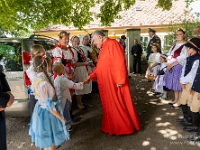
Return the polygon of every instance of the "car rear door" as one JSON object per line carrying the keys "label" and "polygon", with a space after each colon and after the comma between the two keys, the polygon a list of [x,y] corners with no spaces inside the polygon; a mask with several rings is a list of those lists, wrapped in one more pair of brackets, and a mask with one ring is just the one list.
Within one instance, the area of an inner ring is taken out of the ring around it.
{"label": "car rear door", "polygon": [[22,53],[21,39],[8,39],[2,40],[1,38],[0,45],[0,53],[2,56],[1,61],[0,59],[1,65],[1,67],[6,76],[8,82],[10,86],[12,92],[15,97],[15,100],[24,100],[28,98],[28,96],[26,93],[27,89],[24,84],[24,78],[23,69],[22,58],[21,51]]}

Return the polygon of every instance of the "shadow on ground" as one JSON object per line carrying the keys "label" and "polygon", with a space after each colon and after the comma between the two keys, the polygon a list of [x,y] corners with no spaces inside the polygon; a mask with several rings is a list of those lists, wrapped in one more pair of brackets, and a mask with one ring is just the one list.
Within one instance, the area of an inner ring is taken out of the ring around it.
{"label": "shadow on ground", "polygon": [[[189,142],[187,138],[194,134],[183,131],[181,126],[176,123],[176,119],[182,116],[180,108],[173,108],[168,105],[168,101],[172,100],[173,96],[173,92],[168,92],[168,99],[166,100],[159,99],[153,95],[147,94],[151,87],[151,83],[146,80],[143,75],[137,75],[131,77],[130,82],[130,87],[132,96],[140,118],[141,124],[141,131],[138,131],[133,134],[124,136],[110,136],[100,131],[101,117],[101,106],[100,99],[98,94],[93,94],[91,99],[87,99],[85,103],[89,104],[88,109],[83,111],[78,109],[74,106],[75,109],[74,113],[81,117],[81,121],[75,124],[74,125],[74,129],[71,133],[71,140],[64,142],[58,150],[126,150],[167,150],[188,149],[196,150],[200,148],[200,142],[198,143]],[[31,145],[31,140],[28,134],[29,122],[29,118],[7,118],[7,132],[8,150],[33,150],[38,149]]]}

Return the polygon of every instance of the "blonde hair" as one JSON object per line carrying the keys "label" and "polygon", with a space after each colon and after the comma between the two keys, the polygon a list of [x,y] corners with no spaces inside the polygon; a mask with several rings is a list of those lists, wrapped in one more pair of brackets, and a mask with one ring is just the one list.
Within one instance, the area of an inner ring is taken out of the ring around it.
{"label": "blonde hair", "polygon": [[60,62],[55,62],[53,65],[52,70],[55,72],[57,72],[61,67],[62,66],[64,65]]}
{"label": "blonde hair", "polygon": [[40,56],[36,56],[34,59],[33,63],[34,69],[34,71],[38,73],[43,72],[45,75],[47,79],[47,81],[53,88],[55,93],[56,101],[58,98],[56,92],[56,91],[55,87],[49,75],[48,74],[47,70],[48,66],[52,64],[52,60],[48,57]]}
{"label": "blonde hair", "polygon": [[39,54],[44,51],[45,51],[42,45],[39,44],[35,44],[31,46],[30,49],[30,53],[32,58],[34,58]]}

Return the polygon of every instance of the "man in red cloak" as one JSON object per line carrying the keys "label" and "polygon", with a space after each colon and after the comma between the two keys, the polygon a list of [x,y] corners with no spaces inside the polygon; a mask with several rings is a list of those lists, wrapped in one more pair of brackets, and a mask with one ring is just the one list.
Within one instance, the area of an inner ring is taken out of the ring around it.
{"label": "man in red cloak", "polygon": [[128,79],[128,74],[125,57],[124,50],[120,43],[116,40],[107,38],[103,32],[98,30],[93,32],[92,37],[92,41],[95,46],[100,49],[97,65],[95,69],[89,76],[87,79],[97,80],[101,99],[102,105],[102,109],[103,113],[101,129],[102,131],[111,135],[120,135],[131,134],[136,130],[140,130],[140,124],[138,116],[131,97],[129,84]]}

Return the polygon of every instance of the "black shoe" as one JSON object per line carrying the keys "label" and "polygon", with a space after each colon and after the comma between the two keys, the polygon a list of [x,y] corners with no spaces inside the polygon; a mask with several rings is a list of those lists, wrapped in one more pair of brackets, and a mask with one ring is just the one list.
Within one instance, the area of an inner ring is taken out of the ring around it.
{"label": "black shoe", "polygon": [[174,103],[168,102],[170,103],[167,104],[172,105],[176,103]]}
{"label": "black shoe", "polygon": [[61,145],[60,145],[56,147],[56,149],[60,148]]}
{"label": "black shoe", "polygon": [[198,132],[199,128],[195,126],[189,126],[182,129],[185,131],[190,132]]}
{"label": "black shoe", "polygon": [[68,132],[72,131],[74,128],[72,126],[68,129],[67,130]]}
{"label": "black shoe", "polygon": [[71,121],[72,123],[76,123],[80,121],[80,117],[75,117],[71,119]]}
{"label": "black shoe", "polygon": [[88,106],[88,104],[82,103],[83,106]]}
{"label": "black shoe", "polygon": [[184,118],[180,119],[175,120],[180,123],[182,122],[186,122],[187,120]]}
{"label": "black shoe", "polygon": [[195,142],[200,141],[200,134],[199,133],[193,136],[188,138],[189,141],[194,141]]}
{"label": "black shoe", "polygon": [[192,126],[193,124],[190,122],[181,122],[178,124],[184,127],[188,126]]}

